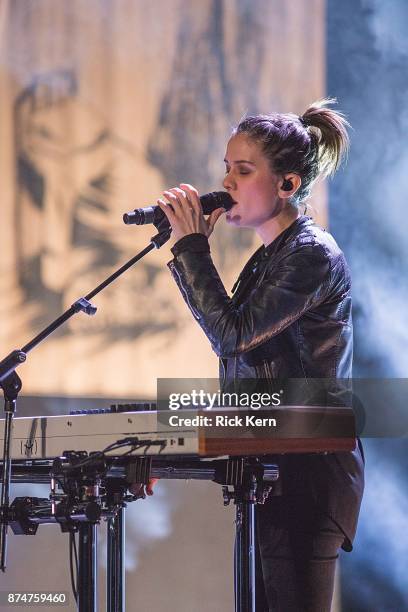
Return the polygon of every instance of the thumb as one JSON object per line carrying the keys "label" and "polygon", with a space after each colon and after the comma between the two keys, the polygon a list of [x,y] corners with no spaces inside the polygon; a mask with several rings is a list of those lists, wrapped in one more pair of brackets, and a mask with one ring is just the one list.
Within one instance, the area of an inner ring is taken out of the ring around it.
{"label": "thumb", "polygon": [[149,482],[146,487],[146,491],[147,495],[153,495],[154,493],[153,488],[156,483],[159,480],[156,478],[151,478],[149,481]]}
{"label": "thumb", "polygon": [[218,208],[210,214],[207,221],[209,232],[208,236],[210,234],[211,234],[218,219],[226,212],[224,208]]}

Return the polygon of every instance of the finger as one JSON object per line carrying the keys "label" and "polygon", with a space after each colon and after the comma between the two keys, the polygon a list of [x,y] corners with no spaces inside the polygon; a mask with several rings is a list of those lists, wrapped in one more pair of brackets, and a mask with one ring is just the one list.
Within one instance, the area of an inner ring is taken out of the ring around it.
{"label": "finger", "polygon": [[151,495],[150,496],[154,494],[153,488],[158,480],[157,478],[153,478],[149,480],[149,482],[146,487],[146,491],[147,495]]}
{"label": "finger", "polygon": [[207,221],[208,226],[211,232],[212,232],[216,223],[221,216],[226,212],[224,208],[219,208],[212,212],[208,218]]}
{"label": "finger", "polygon": [[197,213],[202,213],[202,207],[198,191],[191,184],[180,184],[181,189],[185,191],[192,206],[193,210]]}
{"label": "finger", "polygon": [[176,187],[169,190],[172,193],[176,196],[178,201],[180,205],[183,210],[192,210],[192,206],[189,197],[188,199],[188,194],[183,190],[179,188]]}
{"label": "finger", "polygon": [[160,199],[157,199],[157,203],[161,210],[163,211],[167,218],[170,223],[175,219],[175,215],[174,211],[169,204]]}
{"label": "finger", "polygon": [[181,204],[178,199],[176,195],[170,190],[167,190],[163,192],[164,197],[168,200],[172,207],[175,214],[176,216],[181,210]]}

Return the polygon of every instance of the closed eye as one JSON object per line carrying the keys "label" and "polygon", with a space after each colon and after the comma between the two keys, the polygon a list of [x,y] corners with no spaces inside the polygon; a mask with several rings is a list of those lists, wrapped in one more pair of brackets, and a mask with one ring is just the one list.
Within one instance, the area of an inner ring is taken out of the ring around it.
{"label": "closed eye", "polygon": [[[248,170],[240,169],[239,171],[238,169],[238,174],[242,175],[246,175],[250,173],[250,171]],[[229,173],[230,171],[230,169],[226,168],[225,171],[225,175]]]}

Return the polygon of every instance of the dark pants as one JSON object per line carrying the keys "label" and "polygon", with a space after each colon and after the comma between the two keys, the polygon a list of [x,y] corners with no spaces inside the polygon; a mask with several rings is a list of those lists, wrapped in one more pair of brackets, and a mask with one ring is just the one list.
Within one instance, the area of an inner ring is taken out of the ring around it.
{"label": "dark pants", "polygon": [[264,506],[257,506],[257,555],[256,574],[257,612],[330,612],[334,583],[336,560],[345,536],[330,519],[320,514],[313,506],[283,497],[274,497]]}

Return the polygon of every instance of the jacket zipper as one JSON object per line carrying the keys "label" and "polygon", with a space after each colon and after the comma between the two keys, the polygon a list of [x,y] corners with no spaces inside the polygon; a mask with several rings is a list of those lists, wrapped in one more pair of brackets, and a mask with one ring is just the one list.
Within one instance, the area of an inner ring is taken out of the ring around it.
{"label": "jacket zipper", "polygon": [[268,382],[268,388],[270,393],[272,394],[274,390],[273,385],[274,377],[271,365],[268,361],[269,360],[264,360],[263,365],[264,369],[265,377]]}
{"label": "jacket zipper", "polygon": [[226,374],[226,369],[224,359],[221,357],[220,356],[220,360],[222,368],[222,374],[221,387],[221,391],[224,391],[225,386]]}

